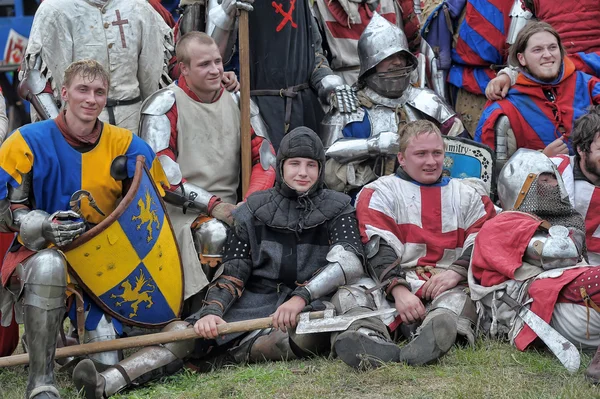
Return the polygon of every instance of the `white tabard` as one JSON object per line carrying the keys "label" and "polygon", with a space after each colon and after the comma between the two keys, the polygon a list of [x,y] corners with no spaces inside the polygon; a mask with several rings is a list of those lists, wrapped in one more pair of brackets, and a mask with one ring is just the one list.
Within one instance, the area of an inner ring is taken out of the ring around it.
{"label": "white tabard", "polygon": [[[240,109],[230,93],[224,92],[215,103],[203,103],[192,100],[180,87],[174,84],[169,87],[174,91],[178,115],[177,124],[177,160],[184,179],[219,197],[225,202],[234,204],[238,201],[236,193],[239,185],[240,163]],[[191,226],[198,215],[192,212],[184,214],[181,209],[167,204],[167,209],[179,243],[185,274],[185,299],[194,294],[207,285],[208,281],[202,270],[197,251],[194,245]]]}
{"label": "white tabard", "polygon": [[[108,97],[115,100],[131,100],[141,95],[141,101],[131,105],[122,105],[114,107],[116,125],[137,133],[142,101],[158,89],[161,78],[165,76],[167,65],[173,51],[172,31],[147,1],[141,0],[108,0],[102,8],[84,0],[45,0],[38,9],[35,15],[22,69],[26,71],[33,67],[38,55],[42,61],[41,71],[50,80],[55,97],[59,98],[65,70],[72,62],[83,59],[95,59],[110,73],[110,84]],[[106,108],[100,116],[101,120],[108,121],[109,117]]]}

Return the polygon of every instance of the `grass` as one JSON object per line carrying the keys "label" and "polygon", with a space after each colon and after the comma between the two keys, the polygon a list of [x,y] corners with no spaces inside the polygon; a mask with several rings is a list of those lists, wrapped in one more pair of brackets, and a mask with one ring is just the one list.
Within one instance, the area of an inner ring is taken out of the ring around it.
{"label": "grass", "polygon": [[[292,399],[313,398],[468,398],[574,398],[579,399],[600,398],[600,388],[589,384],[584,380],[583,373],[590,360],[589,356],[582,356],[582,367],[575,375],[570,375],[550,353],[531,351],[522,353],[507,344],[483,339],[473,348],[454,348],[436,365],[415,368],[399,364],[390,364],[376,370],[358,373],[352,370],[340,361],[321,358],[298,361],[277,362],[233,367],[205,374],[199,374],[186,370],[143,387],[126,391],[114,397],[135,399],[148,398],[164,399],[213,398],[288,398]],[[0,398],[24,398],[27,375],[24,367],[0,370]],[[78,397],[67,373],[57,373],[58,387],[63,398],[69,399]]]}

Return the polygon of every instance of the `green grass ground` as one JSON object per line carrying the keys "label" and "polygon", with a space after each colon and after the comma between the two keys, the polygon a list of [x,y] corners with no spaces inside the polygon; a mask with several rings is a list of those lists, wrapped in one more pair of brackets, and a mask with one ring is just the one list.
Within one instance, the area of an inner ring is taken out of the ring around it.
{"label": "green grass ground", "polygon": [[[484,340],[479,342],[475,348],[454,348],[437,365],[415,368],[398,364],[391,364],[376,370],[359,373],[353,371],[340,361],[320,358],[301,361],[278,362],[246,366],[238,366],[204,374],[197,374],[187,370],[163,379],[142,388],[126,391],[113,398],[154,398],[158,399],[217,398],[370,398],[574,398],[579,399],[600,398],[600,389],[589,384],[584,380],[583,373],[590,360],[589,356],[583,356],[581,370],[571,376],[550,353],[531,351],[522,353],[505,343]],[[24,367],[0,370],[0,398],[23,398],[27,376]],[[58,386],[64,399],[78,398],[77,393],[69,380],[69,375],[58,373]]]}

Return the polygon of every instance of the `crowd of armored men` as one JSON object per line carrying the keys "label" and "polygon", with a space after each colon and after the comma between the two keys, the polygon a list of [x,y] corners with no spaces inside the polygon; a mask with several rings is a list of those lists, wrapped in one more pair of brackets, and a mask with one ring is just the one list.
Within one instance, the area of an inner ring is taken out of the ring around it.
{"label": "crowd of armored men", "polygon": [[[571,372],[579,369],[579,350],[595,351],[600,343],[600,314],[596,268],[600,261],[594,205],[599,170],[600,88],[594,25],[565,28],[570,16],[557,3],[506,1],[502,22],[463,3],[459,10],[452,1],[442,2],[427,19],[413,0],[363,2],[327,1],[279,3],[226,0],[217,5],[182,0],[184,11],[174,30],[158,3],[141,0],[45,0],[37,10],[21,72],[21,93],[31,102],[37,122],[21,127],[7,137],[0,148],[0,221],[11,242],[1,267],[0,312],[0,355],[9,356],[19,343],[19,324],[24,324],[23,346],[29,354],[28,398],[59,398],[54,382],[54,362],[73,362],[73,384],[89,398],[102,398],[189,366],[203,372],[225,364],[287,359],[330,353],[358,371],[397,361],[417,366],[435,362],[457,342],[473,343],[478,334],[507,339],[521,351],[541,340]],[[251,174],[247,191],[240,197],[241,117],[236,74],[224,72],[224,63],[235,64],[234,45],[238,14],[248,12],[250,52]],[[127,358],[106,346],[80,360],[55,358],[56,346],[108,343],[146,326],[174,334],[192,328],[201,339],[145,347]],[[333,326],[338,315],[353,318],[351,326],[327,331],[298,315],[322,310]],[[270,317],[265,328],[224,335],[219,332],[230,322]],[[585,374],[591,382],[600,381],[600,355],[595,355]],[[492,21],[503,35],[477,32],[478,18]],[[600,6],[590,0],[583,22],[600,21]],[[67,313],[73,327],[68,334],[58,334]],[[113,254],[89,255],[104,246]],[[508,65],[496,74],[491,65]],[[486,42],[470,39],[479,33]]]}

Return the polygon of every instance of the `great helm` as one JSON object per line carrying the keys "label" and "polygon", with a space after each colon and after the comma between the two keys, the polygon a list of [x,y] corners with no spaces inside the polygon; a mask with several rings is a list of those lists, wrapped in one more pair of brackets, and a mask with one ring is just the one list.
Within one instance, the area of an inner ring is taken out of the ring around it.
{"label": "great helm", "polygon": [[408,44],[407,39],[403,31],[375,12],[370,22],[359,38],[358,45],[358,52],[360,63],[359,79],[387,57],[399,52],[404,52],[408,58],[409,63],[413,65],[413,70],[417,65],[417,59],[408,49]]}
{"label": "great helm", "polygon": [[501,170],[498,179],[497,190],[500,201],[504,210],[514,210],[518,209],[533,183],[543,173],[550,173],[556,177],[560,189],[561,197],[563,201],[569,202],[568,193],[565,188],[563,181],[555,165],[547,156],[540,152],[528,149],[522,148],[517,150],[507,162]]}

